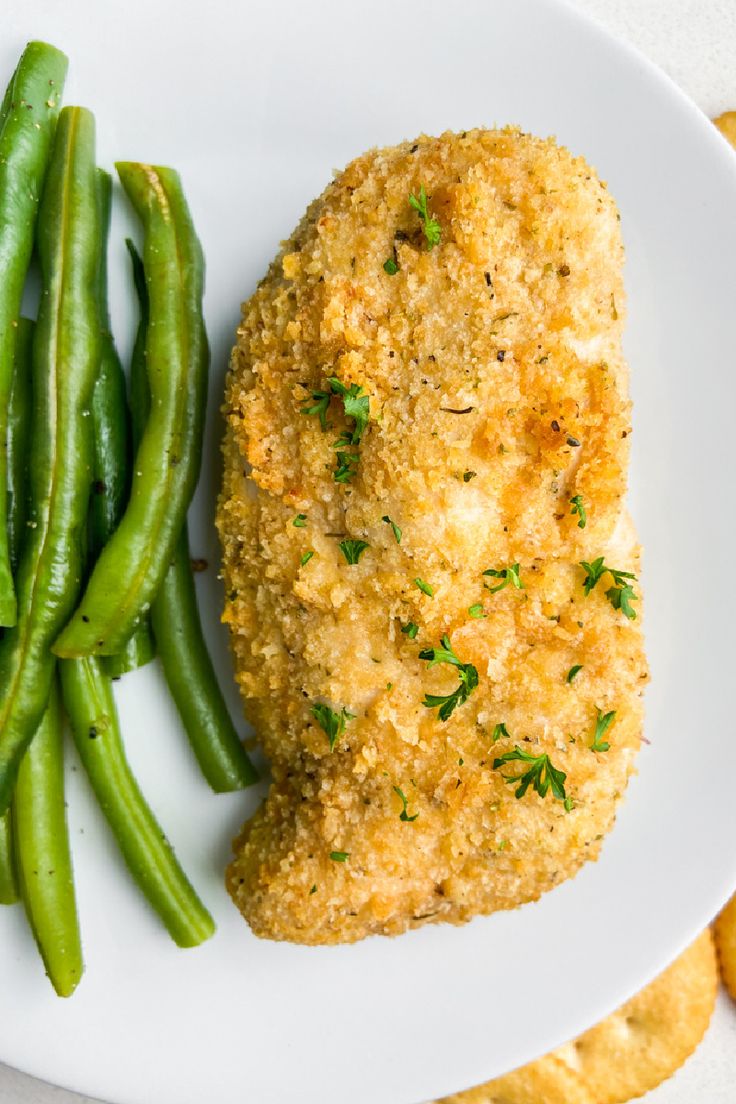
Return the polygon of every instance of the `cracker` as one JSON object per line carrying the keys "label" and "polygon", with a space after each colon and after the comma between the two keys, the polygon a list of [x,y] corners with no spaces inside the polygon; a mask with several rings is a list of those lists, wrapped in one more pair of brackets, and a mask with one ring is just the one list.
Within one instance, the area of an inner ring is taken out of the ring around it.
{"label": "cracker", "polygon": [[736,111],[729,111],[722,114],[713,120],[714,124],[720,131],[729,143],[736,148]]}
{"label": "cracker", "polygon": [[546,1056],[510,1073],[472,1089],[445,1098],[437,1104],[595,1104],[594,1099],[582,1078],[562,1061],[554,1056]]}
{"label": "cracker", "polygon": [[717,918],[714,925],[714,933],[721,975],[726,988],[733,999],[736,1000],[736,895],[727,904]]}
{"label": "cracker", "polygon": [[[555,1053],[585,1079],[597,1104],[619,1104],[642,1095],[672,1075],[698,1046],[708,1026],[715,1003],[718,981],[717,963],[712,935],[707,930],[663,973],[611,1016]],[[732,915],[733,948],[736,955],[736,913]]]}

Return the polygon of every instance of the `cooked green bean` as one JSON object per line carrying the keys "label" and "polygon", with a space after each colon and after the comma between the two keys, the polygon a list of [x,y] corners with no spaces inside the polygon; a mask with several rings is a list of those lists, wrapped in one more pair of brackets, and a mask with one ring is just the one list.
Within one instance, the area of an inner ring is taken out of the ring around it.
{"label": "cooked green bean", "polygon": [[185,523],[172,561],[151,609],[153,628],[166,679],[201,770],[209,785],[217,792],[233,791],[254,783],[258,776],[236,731],[226,705],[204,640],[192,574],[187,529]]}
{"label": "cooked green bean", "polygon": [[30,435],[32,411],[32,345],[34,324],[26,318],[19,318],[14,353],[14,364],[8,408],[7,441],[7,522],[9,555],[13,573],[17,569],[22,545],[27,532],[28,500],[27,470],[30,446]]}
{"label": "cooked green bean", "polygon": [[14,625],[18,615],[10,562],[7,528],[6,442],[8,407],[16,329],[20,313],[22,293],[32,250],[36,217],[67,67],[67,58],[55,48],[39,42],[30,42],[23,52],[4,97],[0,117],[0,293],[0,626]]}
{"label": "cooked green bean", "polygon": [[[8,409],[7,444],[7,473],[8,545],[11,569],[16,570],[22,541],[25,535],[27,515],[27,472],[31,407],[31,348],[33,333],[33,322],[20,317],[15,336],[14,363]],[[11,813],[8,809],[0,818],[0,904],[12,904],[18,900],[17,882],[13,858]]]}
{"label": "cooked green bean", "polygon": [[110,682],[97,658],[90,657],[85,659],[64,661],[59,664],[65,705],[71,722],[76,746],[100,807],[108,822],[133,877],[177,944],[182,947],[196,946],[211,936],[215,929],[214,922],[187,879],[161,829],[147,804],[129,767],[121,740],[116,710]]}
{"label": "cooked green bean", "polygon": [[209,356],[202,312],[204,261],[177,174],[173,170],[123,162],[117,166],[121,181],[144,225],[144,260],[150,307],[146,349],[152,408],[136,455],[130,501],[117,530],[101,554],[77,610],[53,648],[62,657],[116,653],[152,603],[172,556],[199,473]]}
{"label": "cooked green bean", "polygon": [[30,924],[50,980],[59,996],[67,997],[73,993],[83,973],[83,964],[67,826],[64,789],[63,720],[60,705],[57,681],[54,677],[48,704],[41,722],[20,767],[13,803],[13,821],[16,861],[21,894]]}
{"label": "cooked green bean", "polygon": [[12,904],[18,901],[18,892],[13,853],[11,814],[8,810],[0,819],[0,904]]}
{"label": "cooked green bean", "polygon": [[118,679],[125,674],[148,664],[156,657],[156,647],[148,618],[138,624],[119,652],[112,656],[101,657],[104,661],[104,667],[109,676],[114,679]]}
{"label": "cooked green bean", "polygon": [[55,662],[49,648],[74,606],[80,588],[82,541],[88,505],[92,447],[89,405],[99,357],[99,318],[95,289],[99,239],[99,221],[96,194],[94,118],[82,108],[66,108],[60,114],[38,220],[38,248],[42,277],[42,295],[33,344],[33,386],[34,400],[29,481],[30,527],[22,549],[17,576],[18,622],[0,640],[0,814],[9,806],[18,765],[41,719],[48,697]]}
{"label": "cooked green bean", "polygon": [[[167,682],[203,775],[216,793],[240,789],[255,782],[258,776],[237,734],[220,689],[203,636],[192,575],[187,527],[185,520],[171,562],[151,609],[151,619]],[[141,438],[149,413],[150,400],[145,357],[146,330],[149,316],[148,298],[143,264],[131,240],[127,240],[140,309],[140,319],[131,365],[130,392],[135,437]]]}
{"label": "cooked green bean", "polygon": [[[111,333],[107,296],[106,240],[109,228],[111,197],[111,180],[110,175],[98,169],[98,178],[103,240],[100,258],[98,290],[102,331],[101,360],[92,398],[92,414],[94,449],[94,468],[88,532],[90,560],[93,564],[119,524],[129,496],[131,477],[131,428],[128,414],[124,374]],[[118,654],[107,658],[106,668],[111,677],[116,678],[151,661],[156,653],[149,623],[146,618],[136,628]]]}
{"label": "cooked green bean", "polygon": [[127,408],[125,376],[112,336],[107,301],[107,269],[106,258],[111,206],[111,178],[108,173],[98,169],[97,174],[100,209],[101,243],[98,277],[98,294],[101,329],[100,363],[92,394],[91,408],[93,431],[93,477],[88,526],[90,559],[93,563],[119,523],[128,497],[130,480],[130,429]]}

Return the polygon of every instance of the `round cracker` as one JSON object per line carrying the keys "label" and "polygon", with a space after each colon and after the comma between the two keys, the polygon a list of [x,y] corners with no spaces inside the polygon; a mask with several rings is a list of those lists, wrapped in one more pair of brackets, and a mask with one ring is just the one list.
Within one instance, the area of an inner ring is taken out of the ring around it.
{"label": "round cracker", "polygon": [[546,1056],[508,1074],[472,1089],[445,1098],[436,1104],[595,1104],[593,1096],[580,1075],[555,1056]]}
{"label": "round cracker", "polygon": [[712,121],[729,143],[736,148],[736,111],[729,111],[723,113]]}
{"label": "round cracker", "polygon": [[718,975],[714,944],[710,931],[706,931],[663,973],[611,1016],[555,1053],[586,1081],[597,1104],[620,1104],[644,1094],[671,1076],[698,1046],[708,1026],[716,999]]}
{"label": "round cracker", "polygon": [[714,927],[715,938],[721,974],[726,988],[733,999],[736,1000],[736,896],[734,896],[723,909],[716,920]]}

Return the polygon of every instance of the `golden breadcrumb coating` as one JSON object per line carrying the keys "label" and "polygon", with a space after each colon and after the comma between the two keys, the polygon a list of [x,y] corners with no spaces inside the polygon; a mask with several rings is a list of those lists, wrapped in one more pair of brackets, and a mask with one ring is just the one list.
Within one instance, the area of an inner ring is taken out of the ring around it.
{"label": "golden breadcrumb coating", "polygon": [[[226,392],[225,475],[218,511],[227,598],[225,611],[245,708],[271,761],[274,780],[266,802],[241,831],[227,876],[228,889],[257,935],[306,943],[353,941],[372,933],[395,934],[430,920],[459,921],[534,899],[596,856],[629,777],[640,739],[645,668],[639,616],[631,621],[605,596],[613,580],[606,574],[586,598],[580,561],[603,556],[613,568],[638,573],[639,551],[624,505],[631,413],[621,342],[624,309],[623,252],[615,203],[586,161],[549,141],[508,129],[443,135],[364,154],[349,165],[314,202],[243,311]],[[330,391],[330,377],[369,395],[370,420],[358,446],[341,446],[360,455],[353,479],[336,482],[337,438],[355,427],[338,395],[331,395],[323,429],[311,393]],[[458,667],[419,658],[447,633],[460,662],[476,667],[480,684],[445,722],[423,702],[425,694],[450,695],[458,685]],[[567,802],[507,783],[527,765],[493,762],[517,746],[565,771]],[[352,713],[334,747],[310,710],[316,702]],[[441,241],[429,250],[423,219],[408,201],[424,185]],[[615,712],[606,752],[591,751],[598,713]],[[345,538],[368,542],[357,564],[348,564],[339,546]],[[482,576],[517,564],[520,583],[490,593],[504,576]],[[580,529],[570,499],[581,494],[588,522]]]}

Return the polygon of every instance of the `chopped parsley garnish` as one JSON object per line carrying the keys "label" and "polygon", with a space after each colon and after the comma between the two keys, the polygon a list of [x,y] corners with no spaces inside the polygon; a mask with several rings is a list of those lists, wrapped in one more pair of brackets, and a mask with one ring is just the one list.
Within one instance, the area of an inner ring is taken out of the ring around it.
{"label": "chopped parsley garnish", "polygon": [[424,184],[420,184],[418,199],[411,193],[409,199],[410,206],[418,213],[419,217],[423,224],[423,228],[428,250],[431,251],[433,247],[439,243],[441,235],[441,228],[439,222],[430,216],[428,209],[428,201]]}
{"label": "chopped parsley garnish", "polygon": [[567,674],[566,678],[566,682],[570,685],[582,668],[584,666],[581,664],[576,664],[571,667]]}
{"label": "chopped parsley garnish", "polygon": [[305,527],[307,522],[307,514],[300,513],[294,518],[292,523],[294,527],[301,528]]}
{"label": "chopped parsley garnish", "polygon": [[476,477],[477,473],[470,470],[468,470],[463,473],[463,481],[466,483],[470,482],[470,480]]}
{"label": "chopped parsley garnish", "polygon": [[343,863],[347,861],[350,856],[350,852],[340,851],[331,851],[330,854],[330,859],[334,861]]}
{"label": "chopped parsley garnish", "polygon": [[308,550],[301,556],[300,561],[300,566],[305,566],[311,559],[315,554],[315,550]]}
{"label": "chopped parsley garnish", "polygon": [[607,752],[610,748],[610,744],[602,739],[603,737],[614,720],[616,715],[616,710],[603,714],[598,710],[594,737],[591,746],[591,751],[602,752]]}
{"label": "chopped parsley garnish", "polygon": [[600,579],[607,569],[604,563],[604,557],[599,557],[591,562],[581,560],[580,565],[586,571],[586,577],[583,584],[585,595],[588,596],[590,592],[597,584]]}
{"label": "chopped parsley garnish", "polygon": [[311,398],[302,405],[301,413],[308,416],[318,416],[323,432],[328,428],[327,413],[332,395],[337,396],[342,400],[345,417],[353,422],[353,428],[347,430],[334,442],[333,447],[338,450],[336,455],[337,463],[333,476],[335,481],[341,483],[349,482],[356,474],[359,458],[358,453],[345,451],[358,446],[370,418],[370,399],[361,386],[356,384],[346,386],[336,377],[328,377],[330,391],[315,391],[311,393]]}
{"label": "chopped parsley garnish", "polygon": [[491,593],[496,593],[500,591],[510,584],[516,589],[525,589],[520,577],[520,567],[518,562],[505,568],[497,570],[495,569],[489,569],[483,572],[483,576],[500,579],[503,581],[495,586],[489,586],[487,583],[483,585]]}
{"label": "chopped parsley garnish", "polygon": [[337,395],[342,398],[345,416],[353,420],[355,424],[353,431],[349,438],[349,443],[355,446],[359,443],[370,418],[370,404],[369,397],[361,386],[352,383],[348,388],[337,377],[330,377],[328,380],[333,394]]}
{"label": "chopped parsley garnish", "polygon": [[409,622],[409,623],[401,627],[401,632],[406,635],[411,639],[415,639],[418,633],[419,629],[418,625],[413,622]]}
{"label": "chopped parsley garnish", "polygon": [[569,499],[572,506],[571,512],[572,516],[577,514],[579,519],[577,524],[580,529],[586,528],[587,516],[583,500],[582,495],[578,494]]}
{"label": "chopped parsley garnish", "polygon": [[388,515],[384,515],[381,521],[390,525],[397,544],[400,544],[402,536],[402,530]]}
{"label": "chopped parsley garnish", "polygon": [[418,812],[411,816],[407,813],[408,801],[400,787],[394,785],[393,788],[394,792],[398,795],[402,803],[403,808],[400,814],[400,820],[404,822],[412,822],[416,820],[419,814]]}
{"label": "chopped parsley garnish", "polygon": [[607,597],[614,609],[619,610],[630,620],[636,619],[636,612],[631,605],[631,601],[639,600],[631,584],[621,584],[623,585],[610,587],[605,593],[606,598]]}
{"label": "chopped parsley garnish", "polygon": [[544,798],[550,789],[554,797],[564,802],[568,801],[564,785],[567,774],[555,768],[546,752],[537,756],[525,751],[517,745],[513,750],[494,760],[492,768],[497,769],[507,763],[514,761],[529,765],[521,775],[509,776],[503,775],[505,782],[509,784],[519,783],[515,793],[517,799],[522,799],[530,785],[540,797]]}
{"label": "chopped parsley garnish", "polygon": [[309,892],[309,895],[312,895],[317,892],[317,885],[313,884]]}
{"label": "chopped parsley garnish", "polygon": [[487,617],[484,611],[482,603],[475,603],[468,608],[468,614],[475,619],[483,619]]}
{"label": "chopped parsley garnish", "polygon": [[399,270],[399,265],[395,258],[391,257],[384,262],[383,267],[384,271],[389,275],[394,276]]}
{"label": "chopped parsley garnish", "polygon": [[[354,453],[350,453],[343,451],[337,451],[336,456],[337,464],[333,474],[334,481],[340,483],[346,483],[352,480],[356,474],[359,461],[359,456]],[[342,439],[335,443],[335,447],[342,449],[344,442]]]}
{"label": "chopped parsley garnish", "polygon": [[318,416],[322,431],[327,431],[327,413],[329,406],[331,396],[329,392],[319,391],[313,391],[311,394],[311,399],[305,401],[301,408],[301,414],[307,416]]}
{"label": "chopped parsley garnish", "polygon": [[493,743],[497,742],[499,739],[504,738],[509,739],[511,738],[504,721],[503,723],[496,724],[493,731],[492,738]]}
{"label": "chopped parsley garnish", "polygon": [[432,586],[418,577],[413,580],[415,586],[416,586],[426,595],[430,597],[434,597],[434,590]]}
{"label": "chopped parsley garnish", "polygon": [[630,620],[636,619],[636,612],[631,605],[632,601],[639,600],[629,580],[637,581],[635,574],[611,568],[606,565],[603,557],[598,557],[593,562],[581,561],[580,565],[586,573],[583,585],[585,594],[587,597],[605,573],[612,577],[614,585],[604,592],[614,609],[619,610]]}
{"label": "chopped parsley garnish", "polygon": [[463,664],[453,650],[449,636],[445,634],[441,639],[441,644],[439,648],[424,649],[419,654],[419,658],[428,661],[430,668],[436,665],[446,663],[457,668],[460,683],[455,691],[449,695],[434,695],[426,694],[422,704],[430,709],[439,706],[439,719],[446,722],[457,707],[465,703],[472,692],[478,685],[479,679],[477,669],[471,664]]}
{"label": "chopped parsley garnish", "polygon": [[358,563],[365,550],[370,547],[368,543],[362,540],[347,539],[340,542],[339,547],[346,561],[350,565],[354,565]]}
{"label": "chopped parsley garnish", "polygon": [[356,715],[349,712],[344,708],[338,713],[329,706],[321,703],[316,703],[311,706],[311,713],[329,739],[329,751],[333,751],[339,739],[345,731],[346,721],[354,719]]}
{"label": "chopped parsley garnish", "polygon": [[571,812],[574,806],[573,798],[569,795],[565,797],[564,803],[564,807],[566,812]]}

